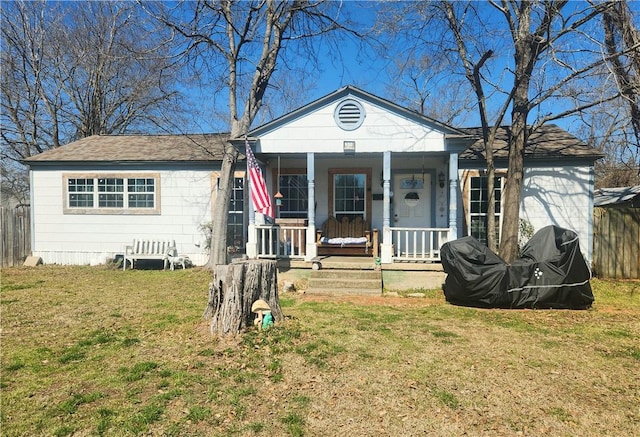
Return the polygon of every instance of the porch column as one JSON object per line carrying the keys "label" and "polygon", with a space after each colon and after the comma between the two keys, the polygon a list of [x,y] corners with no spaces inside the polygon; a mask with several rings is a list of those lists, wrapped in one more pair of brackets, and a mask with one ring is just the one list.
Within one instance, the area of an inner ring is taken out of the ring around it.
{"label": "porch column", "polygon": [[384,204],[383,209],[383,231],[380,255],[381,259],[381,263],[393,263],[393,254],[392,237],[390,217],[390,204],[391,200],[390,191],[391,159],[391,151],[385,151],[383,157],[383,200]]}
{"label": "porch column", "polygon": [[316,236],[315,217],[315,154],[312,152],[307,152],[307,170],[308,192],[308,221],[306,235],[306,251],[305,260],[310,261],[317,256]]}
{"label": "porch column", "polygon": [[247,229],[247,235],[246,254],[249,259],[253,259],[257,258],[258,252],[258,239],[256,226],[255,223],[255,210],[254,210],[250,195],[250,179],[248,171],[245,181],[245,189],[243,194],[245,201],[245,205],[249,205],[248,210],[249,221]]}
{"label": "porch column", "polygon": [[457,205],[458,201],[457,197],[458,189],[458,153],[452,153],[449,158],[449,219],[450,239],[453,240],[458,238],[457,223]]}

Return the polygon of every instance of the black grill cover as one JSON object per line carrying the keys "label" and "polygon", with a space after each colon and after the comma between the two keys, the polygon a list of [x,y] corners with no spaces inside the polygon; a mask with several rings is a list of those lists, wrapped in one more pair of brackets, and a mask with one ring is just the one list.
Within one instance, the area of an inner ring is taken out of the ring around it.
{"label": "black grill cover", "polygon": [[594,300],[589,281],[591,276],[589,268],[580,251],[577,233],[572,231],[554,226],[547,226],[536,233],[523,248],[521,257],[509,265],[485,246],[473,237],[466,237],[444,244],[441,249],[441,260],[447,276],[444,286],[445,299],[452,304],[468,306],[500,308],[551,308],[584,309],[589,308]]}

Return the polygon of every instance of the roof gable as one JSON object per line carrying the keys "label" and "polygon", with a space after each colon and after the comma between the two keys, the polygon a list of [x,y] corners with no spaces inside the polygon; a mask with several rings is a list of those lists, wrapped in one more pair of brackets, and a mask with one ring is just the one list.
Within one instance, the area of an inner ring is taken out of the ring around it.
{"label": "roof gable", "polygon": [[349,142],[355,149],[354,153],[399,152],[443,152],[454,146],[454,142],[447,139],[451,137],[457,138],[468,136],[464,131],[452,127],[351,86],[347,86],[251,131],[250,136],[259,139],[255,150],[260,153],[299,153],[312,152],[328,154],[343,153],[343,146]]}
{"label": "roof gable", "polygon": [[364,101],[428,127],[446,134],[461,135],[467,134],[463,130],[458,129],[409,109],[403,107],[392,102],[369,93],[353,86],[349,85],[335,91],[295,110],[258,127],[251,130],[250,135],[258,137],[279,128],[284,125],[303,117],[319,109],[342,101],[346,99],[351,98]]}

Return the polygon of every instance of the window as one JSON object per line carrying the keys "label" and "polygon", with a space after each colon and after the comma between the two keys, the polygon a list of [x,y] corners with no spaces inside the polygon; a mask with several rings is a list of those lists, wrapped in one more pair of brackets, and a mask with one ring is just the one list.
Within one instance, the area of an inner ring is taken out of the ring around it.
{"label": "window", "polygon": [[94,179],[78,178],[69,178],[68,181],[69,207],[74,208],[93,208],[94,194]]}
{"label": "window", "polygon": [[[469,214],[470,234],[484,244],[487,244],[487,215],[489,210],[489,193],[487,187],[487,176],[478,176],[470,178],[469,203]],[[502,181],[502,177],[496,177],[494,182],[495,198],[495,203],[492,209],[495,216],[496,229],[496,233],[499,241],[499,236],[501,213],[501,201]]]}
{"label": "window", "polygon": [[359,216],[365,219],[366,215],[365,209],[366,205],[365,193],[366,191],[366,174],[337,174],[333,176],[334,196],[334,211],[335,217],[339,220],[346,216],[351,219]]}
{"label": "window", "polygon": [[307,218],[308,212],[308,183],[306,174],[281,174],[279,178],[279,188],[282,195],[283,195],[282,204],[279,209],[280,218]]}
{"label": "window", "polygon": [[119,174],[117,175],[69,175],[64,175],[66,191],[65,195],[66,199],[64,211],[67,214],[84,214],[88,213],[97,214],[156,214],[160,213],[159,202],[159,174],[146,175],[142,177],[138,175]]}
{"label": "window", "polygon": [[154,178],[128,178],[128,197],[129,207],[134,208],[153,208],[154,204],[155,182]]}
{"label": "window", "polygon": [[124,191],[124,180],[120,178],[102,178],[98,180],[98,193],[99,191],[98,200],[99,198],[98,207],[103,208],[123,208],[124,203],[123,199]]}
{"label": "window", "polygon": [[229,253],[244,253],[245,249],[245,238],[244,233],[245,229],[244,218],[244,177],[234,177],[234,181],[230,199],[227,229],[227,244]]}

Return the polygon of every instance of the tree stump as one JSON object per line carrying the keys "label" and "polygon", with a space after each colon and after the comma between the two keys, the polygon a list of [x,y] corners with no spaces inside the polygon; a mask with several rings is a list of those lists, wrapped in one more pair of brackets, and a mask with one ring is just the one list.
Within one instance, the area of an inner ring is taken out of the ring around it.
{"label": "tree stump", "polygon": [[236,335],[246,328],[253,326],[253,320],[256,315],[251,312],[251,305],[260,298],[269,304],[273,318],[276,323],[280,322],[284,319],[278,298],[276,261],[254,260],[245,260],[226,265],[216,265],[213,270],[213,280],[209,287],[209,295],[208,304],[204,314],[205,318],[211,318],[211,329],[212,333],[222,336]]}

